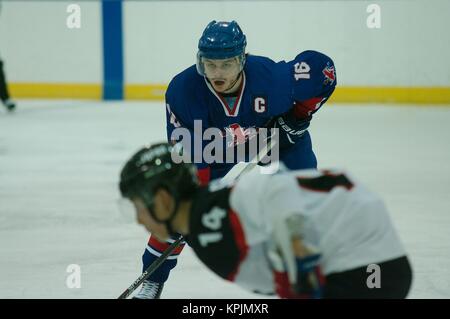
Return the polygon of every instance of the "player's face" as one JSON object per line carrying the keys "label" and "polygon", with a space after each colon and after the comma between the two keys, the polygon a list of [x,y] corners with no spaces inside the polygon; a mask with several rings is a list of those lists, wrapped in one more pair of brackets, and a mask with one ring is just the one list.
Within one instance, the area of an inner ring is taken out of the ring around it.
{"label": "player's face", "polygon": [[240,73],[240,65],[238,57],[234,57],[234,58],[218,60],[214,59],[209,59],[203,58],[203,62],[206,76],[215,90],[220,93],[230,93],[239,87],[239,81],[236,81]]}
{"label": "player's face", "polygon": [[[169,239],[169,235],[167,229],[165,225],[157,222],[153,219],[148,210],[146,206],[142,200],[138,198],[132,200],[135,207],[136,211],[137,222],[145,227],[152,235],[156,236],[159,240],[163,241]],[[158,216],[159,219],[159,215]]]}

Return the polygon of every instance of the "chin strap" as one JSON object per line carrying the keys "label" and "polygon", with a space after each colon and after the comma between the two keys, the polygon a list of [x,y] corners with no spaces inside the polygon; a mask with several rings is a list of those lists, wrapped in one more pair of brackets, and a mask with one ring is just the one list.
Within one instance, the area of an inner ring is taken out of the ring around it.
{"label": "chin strap", "polygon": [[172,196],[175,202],[174,208],[173,209],[170,215],[167,219],[163,220],[159,218],[156,215],[154,211],[154,205],[153,201],[150,203],[146,203],[147,210],[152,218],[158,223],[163,224],[167,227],[168,232],[170,236],[173,236],[178,234],[173,230],[172,223],[177,213],[180,203],[180,201],[179,196],[167,189]]}

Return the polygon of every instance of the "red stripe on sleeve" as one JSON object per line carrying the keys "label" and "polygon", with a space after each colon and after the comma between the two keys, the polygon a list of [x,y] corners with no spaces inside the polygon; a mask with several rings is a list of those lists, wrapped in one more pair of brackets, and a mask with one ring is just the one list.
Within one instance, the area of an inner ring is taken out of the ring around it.
{"label": "red stripe on sleeve", "polygon": [[236,212],[231,209],[229,211],[229,218],[234,237],[239,253],[239,260],[236,266],[235,270],[230,273],[227,278],[230,281],[234,281],[239,269],[240,265],[248,254],[248,246],[245,239],[245,235],[243,230],[242,225]]}
{"label": "red stripe on sleeve", "polygon": [[305,101],[299,102],[295,102],[294,108],[294,114],[297,119],[305,119],[315,112],[320,106],[320,104],[319,104],[323,99],[322,97],[318,97],[316,98],[312,98]]}
{"label": "red stripe on sleeve", "polygon": [[[151,236],[148,242],[148,245],[152,248],[162,253],[170,246],[170,243],[162,242],[161,242],[153,236]],[[175,255],[180,254],[183,249],[185,244],[182,244],[176,248],[172,253],[171,255]]]}

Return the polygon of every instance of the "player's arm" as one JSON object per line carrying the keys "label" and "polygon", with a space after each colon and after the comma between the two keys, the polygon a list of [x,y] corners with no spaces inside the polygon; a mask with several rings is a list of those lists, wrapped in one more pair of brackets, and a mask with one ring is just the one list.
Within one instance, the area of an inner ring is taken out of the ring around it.
{"label": "player's arm", "polygon": [[308,215],[304,213],[309,207],[302,198],[298,190],[299,184],[296,178],[289,174],[275,174],[270,180],[270,187],[265,194],[261,204],[263,208],[259,215],[265,226],[269,229],[266,239],[268,249],[267,254],[273,274],[276,293],[282,298],[321,298],[325,282],[320,263],[321,259],[320,240],[315,224],[309,222]]}
{"label": "player's arm", "polygon": [[304,51],[298,55],[294,60],[290,62],[293,74],[294,81],[293,88],[293,97],[294,103],[293,112],[296,119],[305,119],[317,112],[323,104],[327,101],[334,91],[336,84],[336,72],[333,60],[325,54],[315,51]]}
{"label": "player's arm", "polygon": [[289,62],[292,78],[292,94],[293,106],[289,111],[277,117],[273,121],[273,126],[278,127],[280,131],[280,148],[288,147],[296,143],[307,130],[314,113],[317,112],[333,93],[336,85],[336,73],[333,61],[328,56],[316,51],[304,51],[297,56],[294,60]]}

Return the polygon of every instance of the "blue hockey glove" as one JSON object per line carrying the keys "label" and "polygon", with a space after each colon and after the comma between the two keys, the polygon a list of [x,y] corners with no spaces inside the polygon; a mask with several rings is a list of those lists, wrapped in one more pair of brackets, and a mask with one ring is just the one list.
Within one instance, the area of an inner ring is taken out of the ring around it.
{"label": "blue hockey glove", "polygon": [[295,287],[295,293],[300,296],[317,299],[322,297],[324,284],[325,284],[325,279],[321,271],[321,268],[319,264],[320,254],[316,254],[301,258],[296,258],[297,268],[297,284]]}

